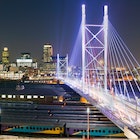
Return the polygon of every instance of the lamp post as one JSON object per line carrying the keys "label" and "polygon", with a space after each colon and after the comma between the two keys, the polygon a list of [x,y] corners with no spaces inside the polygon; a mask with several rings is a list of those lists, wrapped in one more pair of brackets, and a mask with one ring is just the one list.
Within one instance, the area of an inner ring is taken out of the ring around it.
{"label": "lamp post", "polygon": [[1,121],[2,123],[1,118],[1,112],[2,114],[1,109],[0,107],[0,136],[1,134]]}
{"label": "lamp post", "polygon": [[89,116],[90,110],[88,106],[87,111],[87,140],[89,140]]}

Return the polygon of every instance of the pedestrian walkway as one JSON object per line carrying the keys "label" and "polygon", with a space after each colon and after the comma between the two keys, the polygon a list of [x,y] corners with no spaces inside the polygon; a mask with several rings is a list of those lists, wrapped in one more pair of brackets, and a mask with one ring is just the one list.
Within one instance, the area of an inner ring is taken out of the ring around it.
{"label": "pedestrian walkway", "polygon": [[[0,138],[0,140],[88,140],[85,138],[38,138],[28,137],[14,136],[5,135],[1,135]],[[89,140],[127,140],[129,139],[119,138],[92,138]]]}

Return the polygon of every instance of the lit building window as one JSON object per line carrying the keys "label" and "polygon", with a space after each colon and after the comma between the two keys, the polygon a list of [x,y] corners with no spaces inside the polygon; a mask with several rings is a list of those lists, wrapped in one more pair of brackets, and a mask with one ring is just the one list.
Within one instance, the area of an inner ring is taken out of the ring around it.
{"label": "lit building window", "polygon": [[13,98],[16,98],[15,94],[14,96],[13,94]]}
{"label": "lit building window", "polygon": [[24,95],[20,95],[20,98],[23,99],[24,97]]}
{"label": "lit building window", "polygon": [[45,96],[41,96],[39,97],[43,99],[44,97]]}
{"label": "lit building window", "polygon": [[57,96],[53,96],[53,99],[57,99]]}
{"label": "lit building window", "polygon": [[6,98],[6,95],[3,95],[0,97],[5,98]]}
{"label": "lit building window", "polygon": [[33,97],[31,95],[27,95],[27,99],[31,99]]}
{"label": "lit building window", "polygon": [[12,98],[12,95],[8,95],[8,98]]}
{"label": "lit building window", "polygon": [[34,95],[33,98],[38,98],[38,96],[36,95]]}

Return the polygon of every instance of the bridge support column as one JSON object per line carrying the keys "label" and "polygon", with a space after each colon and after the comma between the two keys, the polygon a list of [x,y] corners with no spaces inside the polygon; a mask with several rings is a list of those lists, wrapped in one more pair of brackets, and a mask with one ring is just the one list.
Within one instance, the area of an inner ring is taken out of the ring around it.
{"label": "bridge support column", "polygon": [[60,70],[60,66],[59,65],[60,61],[59,58],[59,54],[57,54],[57,71],[56,69],[57,73],[57,80],[59,78],[60,74],[59,75]]}
{"label": "bridge support column", "polygon": [[86,19],[85,10],[85,6],[83,3],[82,8],[82,89],[84,93],[85,79],[85,17]]}
{"label": "bridge support column", "polygon": [[107,56],[108,44],[108,40],[107,42],[108,38],[108,7],[106,4],[104,7],[104,90],[107,91]]}

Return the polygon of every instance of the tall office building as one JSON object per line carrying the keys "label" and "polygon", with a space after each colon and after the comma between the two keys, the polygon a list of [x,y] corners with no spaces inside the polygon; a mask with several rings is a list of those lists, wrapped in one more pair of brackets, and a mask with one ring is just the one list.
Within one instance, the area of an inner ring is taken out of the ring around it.
{"label": "tall office building", "polygon": [[43,62],[47,62],[47,63],[52,61],[53,49],[51,44],[45,44],[43,48]]}
{"label": "tall office building", "polygon": [[5,64],[9,64],[9,52],[7,47],[4,47],[3,51],[2,52],[2,63]]}

